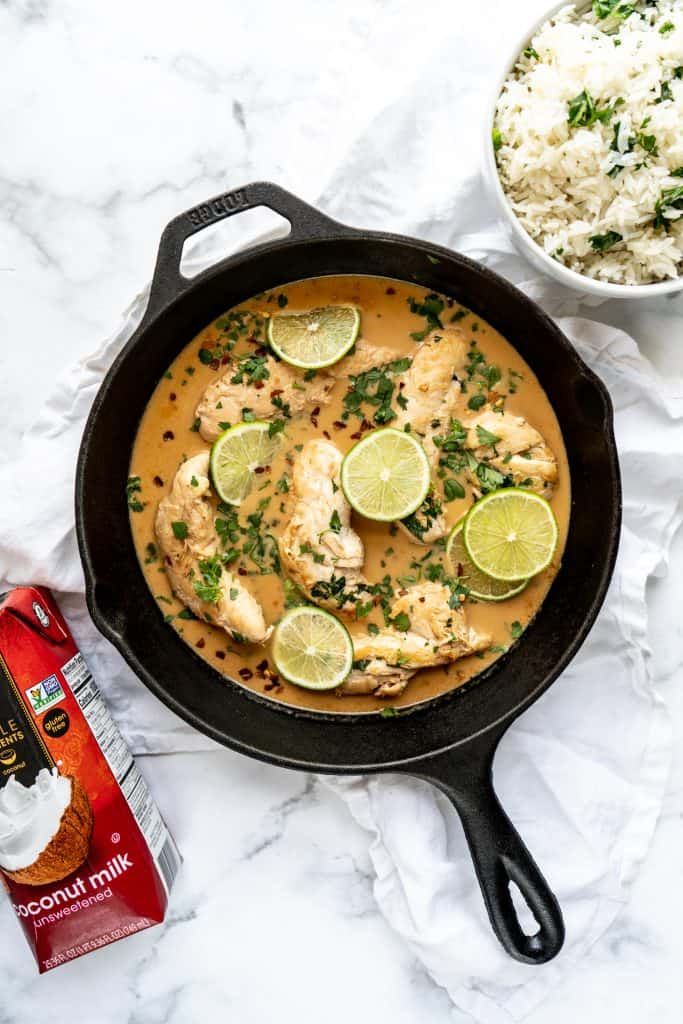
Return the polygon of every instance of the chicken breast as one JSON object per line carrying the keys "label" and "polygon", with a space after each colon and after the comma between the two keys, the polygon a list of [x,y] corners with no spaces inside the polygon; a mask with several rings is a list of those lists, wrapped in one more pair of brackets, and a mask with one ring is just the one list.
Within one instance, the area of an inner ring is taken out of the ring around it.
{"label": "chicken breast", "polygon": [[244,408],[249,408],[257,420],[267,420],[283,415],[277,403],[278,398],[289,406],[290,415],[295,415],[312,409],[329,401],[330,393],[334,385],[334,379],[326,375],[317,375],[309,382],[304,381],[304,372],[267,355],[260,370],[263,378],[250,384],[245,373],[240,383],[235,379],[240,376],[238,364],[233,364],[224,375],[208,386],[196,408],[195,414],[199,422],[199,432],[204,439],[211,442],[222,432],[221,423],[235,424],[242,421]]}
{"label": "chicken breast", "polygon": [[344,496],[339,479],[342,455],[333,443],[322,439],[315,439],[306,443],[294,462],[290,492],[292,498],[290,518],[278,541],[281,565],[298,588],[320,606],[339,611],[353,612],[356,602],[370,600],[362,570],[365,554],[362,541],[350,524],[350,507]]}
{"label": "chicken breast", "polygon": [[[558,466],[554,455],[539,432],[523,418],[507,413],[497,413],[488,407],[476,415],[465,419],[462,424],[467,430],[466,446],[480,463],[491,466],[505,476],[511,477],[516,486],[523,486],[549,499],[558,480]],[[474,489],[479,491],[480,481],[475,470],[468,468],[468,477]],[[497,439],[494,443],[492,437]]]}
{"label": "chicken breast", "polygon": [[282,416],[282,404],[287,404],[289,415],[294,416],[311,411],[315,408],[328,403],[337,380],[344,376],[359,374],[372,367],[396,358],[393,350],[378,347],[358,339],[354,352],[327,370],[317,371],[310,381],[305,379],[305,371],[291,366],[267,354],[258,369],[260,379],[250,382],[248,372],[240,372],[244,363],[234,362],[223,375],[208,386],[196,408],[195,415],[199,422],[199,432],[206,441],[211,442],[217,438],[225,427],[219,424],[242,422],[244,408],[250,409],[256,419],[267,420]]}
{"label": "chicken breast", "polygon": [[[399,378],[399,392],[402,398],[394,425],[401,429],[409,423],[412,431],[421,435],[423,446],[435,470],[438,463],[439,451],[432,438],[444,430],[456,412],[461,392],[458,376],[463,374],[467,356],[467,343],[456,328],[433,333],[416,351],[411,367]],[[429,545],[447,534],[448,526],[438,491],[433,490],[422,505],[408,520],[397,524],[415,543]]]}
{"label": "chicken breast", "polygon": [[461,390],[458,376],[463,374],[467,356],[467,344],[457,327],[432,333],[417,349],[413,357],[411,366],[398,379],[399,392],[402,397],[397,410],[397,417],[391,424],[401,429],[409,423],[413,432],[429,437],[439,430],[454,414],[457,401]]}
{"label": "chicken breast", "polygon": [[261,607],[252,594],[244,587],[240,577],[232,574],[220,563],[219,542],[214,525],[214,508],[210,499],[209,454],[205,452],[186,460],[176,473],[170,494],[161,500],[156,514],[155,532],[164,559],[167,577],[174,593],[184,605],[200,617],[223,629],[235,640],[262,644],[269,636],[273,628],[266,625]]}
{"label": "chicken breast", "polygon": [[406,615],[409,621],[408,629],[403,631],[390,627],[373,636],[368,634],[353,635],[354,655],[354,668],[339,690],[344,694],[372,694],[384,698],[398,696],[405,688],[410,678],[420,669],[453,662],[467,655],[486,649],[491,643],[491,636],[469,627],[462,607],[450,608],[451,591],[443,583],[423,582],[412,587],[391,606],[391,618]]}

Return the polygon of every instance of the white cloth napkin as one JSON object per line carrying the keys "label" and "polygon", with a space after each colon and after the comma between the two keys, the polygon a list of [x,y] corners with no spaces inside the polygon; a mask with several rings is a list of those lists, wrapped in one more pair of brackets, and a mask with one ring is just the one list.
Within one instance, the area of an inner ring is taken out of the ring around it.
{"label": "white cloth napkin", "polygon": [[[417,234],[467,251],[513,279],[553,314],[613,395],[624,486],[624,526],[620,556],[608,600],[584,649],[559,681],[509,732],[495,762],[495,780],[503,802],[562,903],[567,926],[566,948],[552,964],[534,968],[511,961],[500,950],[488,926],[457,817],[443,797],[419,781],[391,778],[327,780],[370,836],[377,902],[385,916],[459,1008],[485,1024],[515,1021],[529,1011],[605,930],[628,897],[628,889],[648,848],[661,803],[672,743],[667,715],[654,690],[648,662],[647,579],[665,571],[670,540],[681,518],[678,499],[683,471],[683,382],[671,348],[657,342],[662,333],[681,329],[682,302],[603,305],[594,315],[615,325],[629,322],[656,362],[667,360],[667,381],[639,351],[634,341],[620,329],[575,316],[582,308],[576,296],[533,276],[493,223],[477,171],[477,144],[460,147],[458,161],[443,161],[444,123],[438,116],[414,114],[448,105],[460,139],[477,138],[479,109],[471,91],[480,69],[465,66],[456,92],[443,63],[433,59],[401,100],[387,108],[354,143],[320,201],[329,212],[359,225],[387,227]],[[45,583],[54,589],[124,733],[137,753],[210,748],[211,742],[182,723],[150,696],[88,620],[73,528],[72,496],[75,461],[84,420],[104,373],[141,316],[147,299],[144,293],[134,301],[113,337],[56,383],[54,394],[16,452],[5,452],[0,470],[0,581]],[[194,269],[210,264],[214,254],[201,239],[195,248]]]}

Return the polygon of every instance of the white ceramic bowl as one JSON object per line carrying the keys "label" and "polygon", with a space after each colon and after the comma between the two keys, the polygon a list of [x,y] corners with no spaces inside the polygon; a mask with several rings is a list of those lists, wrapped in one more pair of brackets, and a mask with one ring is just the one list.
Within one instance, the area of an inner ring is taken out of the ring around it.
{"label": "white ceramic bowl", "polygon": [[[683,290],[683,275],[674,280],[641,285],[627,285],[604,282],[591,278],[565,267],[546,253],[524,229],[514,212],[503,189],[497,169],[492,137],[496,106],[505,80],[522,52],[543,23],[567,6],[567,0],[553,6],[527,29],[509,57],[496,83],[494,92],[486,109],[484,152],[484,169],[489,189],[495,200],[499,215],[515,246],[536,268],[575,290],[607,299],[620,298],[631,299],[672,294]],[[576,7],[581,11],[591,5],[577,2]]]}

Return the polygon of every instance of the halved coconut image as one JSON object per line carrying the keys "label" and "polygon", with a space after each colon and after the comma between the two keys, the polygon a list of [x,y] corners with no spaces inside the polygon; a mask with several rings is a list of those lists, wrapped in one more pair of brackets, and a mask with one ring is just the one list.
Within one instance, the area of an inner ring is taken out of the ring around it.
{"label": "halved coconut image", "polygon": [[88,856],[93,828],[93,813],[89,797],[76,777],[60,775],[56,767],[51,770],[41,768],[32,786],[26,787],[12,776],[0,791],[0,867],[6,876],[19,883],[34,886],[47,885],[61,880],[79,868]]}

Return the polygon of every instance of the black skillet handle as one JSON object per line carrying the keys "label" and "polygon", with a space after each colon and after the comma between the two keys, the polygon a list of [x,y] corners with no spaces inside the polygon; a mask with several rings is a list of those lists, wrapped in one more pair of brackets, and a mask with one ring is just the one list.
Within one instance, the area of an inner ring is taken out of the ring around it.
{"label": "black skillet handle", "polygon": [[[453,803],[461,819],[490,921],[496,935],[507,953],[517,960],[529,964],[540,964],[548,961],[558,954],[564,942],[565,930],[561,911],[558,902],[517,831],[503,809],[493,788],[492,775],[493,756],[499,737],[492,743],[479,741],[475,747],[468,745],[466,752],[448,752],[428,761],[418,774],[438,787]],[[509,888],[510,881],[518,886],[539,927],[535,935],[526,935],[520,925]]]}
{"label": "black skillet handle", "polygon": [[309,240],[347,233],[352,233],[352,229],[338,223],[276,184],[268,182],[255,182],[212,198],[176,216],[165,228],[161,237],[146,316],[154,315],[189,286],[191,282],[181,274],[180,267],[183,247],[188,238],[206,227],[250,209],[265,206],[286,219],[292,227],[287,240]]}

